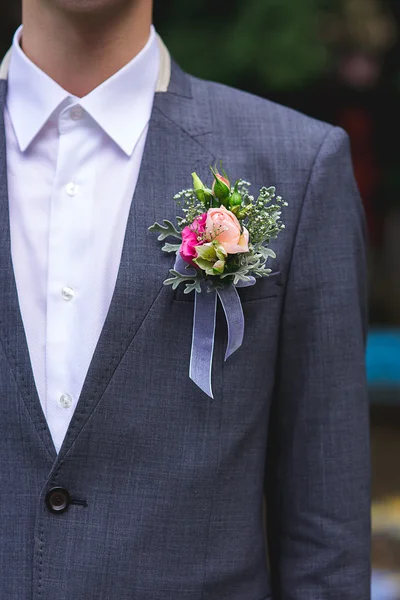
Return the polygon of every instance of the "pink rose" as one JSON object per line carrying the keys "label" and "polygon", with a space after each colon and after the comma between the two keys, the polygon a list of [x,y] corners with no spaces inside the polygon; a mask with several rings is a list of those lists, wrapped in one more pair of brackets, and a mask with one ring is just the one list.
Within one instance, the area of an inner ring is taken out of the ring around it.
{"label": "pink rose", "polygon": [[182,244],[180,250],[180,254],[184,261],[196,267],[192,260],[198,256],[195,247],[203,244],[204,240],[198,239],[205,231],[207,213],[205,213],[200,216],[189,226],[185,227],[182,231]]}
{"label": "pink rose", "polygon": [[249,239],[249,233],[245,227],[241,232],[241,226],[237,218],[232,212],[222,206],[219,208],[213,208],[208,211],[206,223],[206,231],[210,239],[217,239],[228,254],[244,253],[249,251],[248,243]]}

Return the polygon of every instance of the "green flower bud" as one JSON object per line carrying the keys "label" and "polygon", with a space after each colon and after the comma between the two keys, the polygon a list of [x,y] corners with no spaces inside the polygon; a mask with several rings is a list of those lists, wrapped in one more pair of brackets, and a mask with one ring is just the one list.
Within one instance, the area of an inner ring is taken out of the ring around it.
{"label": "green flower bud", "polygon": [[231,212],[235,212],[236,215],[239,220],[241,220],[245,219],[248,215],[248,214],[252,209],[253,208],[252,205],[247,205],[249,206],[246,206],[237,212],[233,211]]}
{"label": "green flower bud", "polygon": [[194,190],[198,199],[208,208],[212,206],[213,194],[211,190],[204,185],[198,176],[195,172],[192,173],[193,185]]}
{"label": "green flower bud", "polygon": [[196,191],[204,188],[205,187],[203,183],[199,177],[196,172],[193,172],[192,175],[194,190]]}
{"label": "green flower bud", "polygon": [[237,188],[237,184],[236,184],[233,192],[229,197],[229,204],[231,208],[238,206],[240,207],[242,203],[242,197]]}
{"label": "green flower bud", "polygon": [[213,269],[213,273],[217,275],[219,274],[223,274],[225,267],[225,261],[223,260],[217,260],[219,261],[215,262],[212,269]]}
{"label": "green flower bud", "polygon": [[231,191],[230,187],[230,183],[227,177],[222,176],[218,171],[211,169],[214,176],[214,180],[212,188],[212,191],[215,197],[228,209],[229,203],[228,199]]}

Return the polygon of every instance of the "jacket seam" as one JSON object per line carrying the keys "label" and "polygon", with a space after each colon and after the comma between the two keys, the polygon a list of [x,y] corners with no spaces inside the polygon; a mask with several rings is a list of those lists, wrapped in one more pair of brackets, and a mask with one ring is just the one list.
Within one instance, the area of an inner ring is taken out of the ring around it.
{"label": "jacket seam", "polygon": [[[197,138],[202,136],[204,132],[195,135],[191,133],[180,124],[170,117],[171,116],[166,115],[164,111],[159,108],[160,107],[155,106],[154,109],[162,115],[165,119],[174,124],[174,126],[178,128],[181,132],[188,136],[205,152],[215,161],[215,157],[213,153],[207,148],[202,144],[201,144]],[[210,131],[207,131],[206,134],[210,134]]]}
{"label": "jacket seam", "polygon": [[332,133],[339,128],[333,127],[325,134],[322,140],[312,163],[305,187],[295,231],[294,233],[292,246],[288,263],[286,280],[285,285],[285,290],[283,300],[283,306],[286,298],[287,281],[288,283],[290,275],[295,249],[296,245],[305,204],[306,204],[306,200],[310,190],[311,184],[315,169],[321,155],[326,142]]}

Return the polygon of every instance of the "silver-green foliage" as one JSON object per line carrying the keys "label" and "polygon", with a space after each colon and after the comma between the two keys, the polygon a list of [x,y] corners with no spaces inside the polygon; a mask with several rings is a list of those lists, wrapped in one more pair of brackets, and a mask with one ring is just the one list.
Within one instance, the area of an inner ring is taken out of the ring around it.
{"label": "silver-green foliage", "polygon": [[[250,283],[255,278],[267,277],[271,273],[271,269],[267,265],[268,259],[276,257],[275,253],[269,246],[271,240],[276,238],[285,228],[281,218],[282,214],[282,208],[288,205],[280,196],[276,196],[274,187],[262,187],[256,198],[250,192],[250,183],[244,180],[238,180],[235,187],[230,188],[232,193],[237,190],[242,198],[242,204],[233,208],[242,227],[246,227],[249,233],[249,252],[221,256],[215,246],[215,257],[203,256],[198,261],[199,270],[188,264],[185,273],[181,273],[175,269],[170,270],[171,277],[164,281],[164,285],[171,285],[174,290],[181,284],[185,285],[185,294],[194,291],[199,293],[204,289],[210,290],[241,283]],[[195,219],[207,211],[205,204],[199,200],[192,188],[177,193],[174,198],[184,213],[184,217],[177,217],[177,226],[168,220],[164,220],[162,225],[157,222],[148,230],[159,233],[158,240],[163,241],[170,237],[177,238],[182,242],[182,230],[193,223]],[[179,254],[180,244],[166,242],[162,248],[163,252]],[[217,235],[212,243],[219,246]],[[203,234],[203,241],[209,242],[211,240]],[[219,274],[215,266],[221,269]],[[199,235],[199,244],[202,239]]]}

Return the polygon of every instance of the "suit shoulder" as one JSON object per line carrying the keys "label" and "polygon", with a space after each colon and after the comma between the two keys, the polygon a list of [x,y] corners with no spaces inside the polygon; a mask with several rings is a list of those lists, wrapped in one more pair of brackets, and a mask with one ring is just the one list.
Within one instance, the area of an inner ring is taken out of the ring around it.
{"label": "suit shoulder", "polygon": [[310,117],[297,111],[260,97],[222,84],[200,79],[190,76],[192,84],[192,91],[195,99],[199,98],[203,104],[208,99],[214,128],[242,139],[248,138],[265,140],[267,136],[277,144],[281,142],[285,145],[303,146],[303,153],[309,151],[312,156],[323,140],[335,127],[329,124]]}

